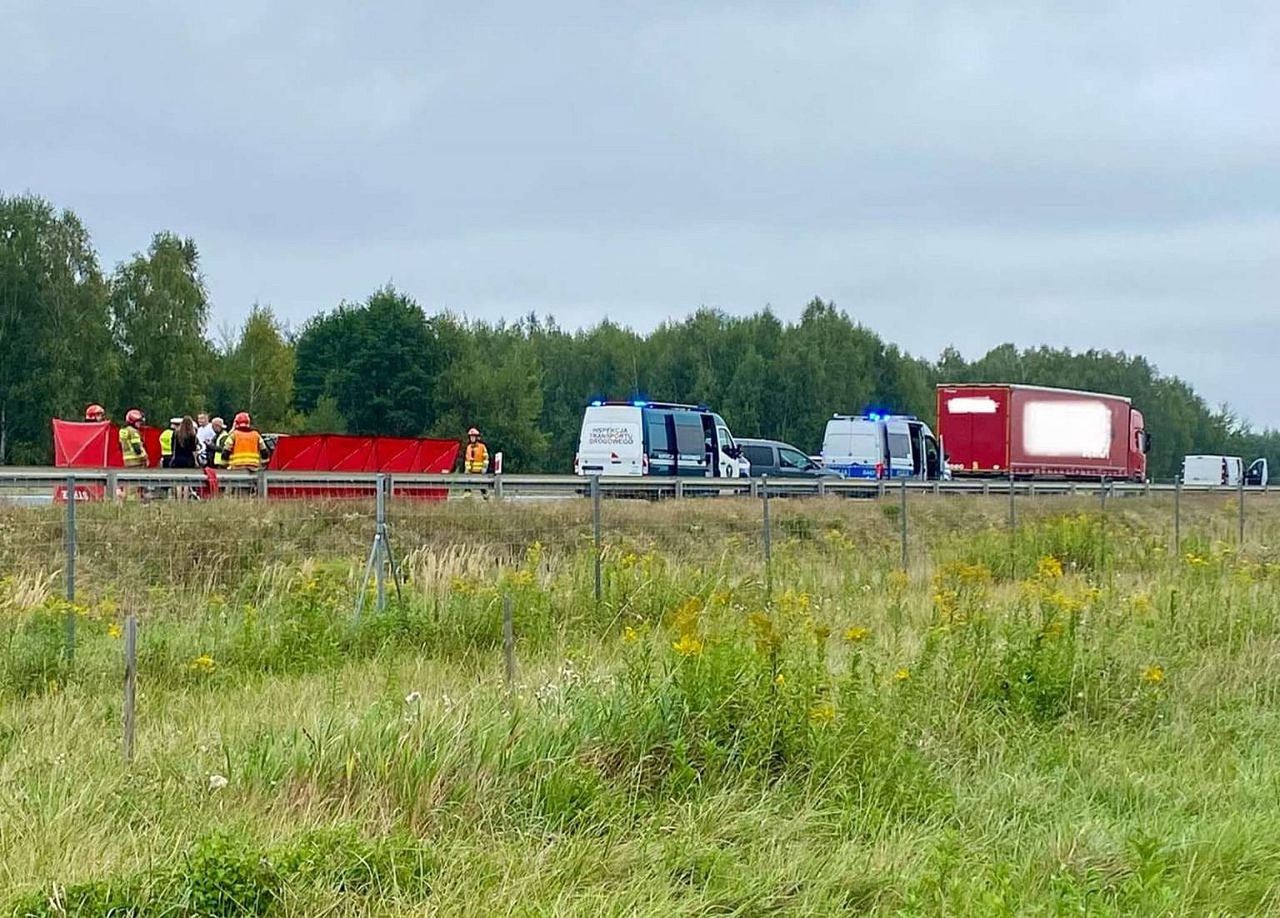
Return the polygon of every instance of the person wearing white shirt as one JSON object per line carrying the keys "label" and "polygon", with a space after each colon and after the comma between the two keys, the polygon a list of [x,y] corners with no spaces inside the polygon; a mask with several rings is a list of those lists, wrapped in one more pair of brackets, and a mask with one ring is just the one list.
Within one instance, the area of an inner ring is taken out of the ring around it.
{"label": "person wearing white shirt", "polygon": [[198,455],[203,459],[211,455],[218,433],[211,424],[208,413],[201,412],[197,416],[197,438],[199,445]]}

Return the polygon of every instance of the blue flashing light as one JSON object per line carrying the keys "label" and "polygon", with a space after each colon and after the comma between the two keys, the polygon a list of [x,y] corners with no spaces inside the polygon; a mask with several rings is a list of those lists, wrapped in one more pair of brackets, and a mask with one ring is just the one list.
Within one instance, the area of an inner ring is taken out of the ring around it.
{"label": "blue flashing light", "polygon": [[870,412],[867,416],[870,420],[874,421],[878,421],[882,419],[882,416],[877,412]]}
{"label": "blue flashing light", "polygon": [[590,402],[590,407],[599,407],[603,405],[603,401],[599,399],[595,399]]}
{"label": "blue flashing light", "polygon": [[645,400],[632,400],[632,407],[642,408],[647,406],[648,402]]}

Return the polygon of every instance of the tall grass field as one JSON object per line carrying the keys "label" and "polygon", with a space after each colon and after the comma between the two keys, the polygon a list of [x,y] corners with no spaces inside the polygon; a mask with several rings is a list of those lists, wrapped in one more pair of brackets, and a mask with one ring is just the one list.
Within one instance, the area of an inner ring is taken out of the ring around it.
{"label": "tall grass field", "polygon": [[[604,501],[598,598],[591,502],[393,501],[389,532],[403,578],[379,612],[370,586],[356,615],[373,525],[370,502],[132,502],[78,507],[74,603],[65,599],[66,526],[62,508],[0,510],[0,915],[218,915],[1246,915],[1280,911],[1280,500],[1250,495],[1245,542],[1238,542],[1235,495],[1184,497],[1176,546],[1171,503],[1159,498],[1021,500],[1011,528],[1006,498],[911,496],[904,570],[898,500],[773,499],[767,560],[760,500]],[[139,622],[135,759],[122,759],[122,629],[128,615]],[[505,671],[503,609],[510,600],[515,675]]]}

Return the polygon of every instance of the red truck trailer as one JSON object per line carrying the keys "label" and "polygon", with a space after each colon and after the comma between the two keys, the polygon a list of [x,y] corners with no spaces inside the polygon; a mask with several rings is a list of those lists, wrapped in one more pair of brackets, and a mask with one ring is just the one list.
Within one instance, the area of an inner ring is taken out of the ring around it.
{"label": "red truck trailer", "polygon": [[937,387],[937,429],[948,467],[954,477],[1011,476],[1020,478],[1145,480],[1150,439],[1145,430],[1143,416],[1126,397],[1078,391],[1016,384],[942,384]]}

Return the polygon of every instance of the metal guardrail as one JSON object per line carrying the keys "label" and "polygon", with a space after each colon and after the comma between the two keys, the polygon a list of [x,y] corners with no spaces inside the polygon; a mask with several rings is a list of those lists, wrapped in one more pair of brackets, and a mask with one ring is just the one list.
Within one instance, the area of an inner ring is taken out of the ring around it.
{"label": "metal guardrail", "polygon": [[[949,481],[761,478],[727,479],[599,476],[600,494],[613,497],[670,498],[717,496],[760,496],[766,488],[771,497],[832,496],[882,497],[905,490],[911,493],[1043,496],[1077,495],[1105,499],[1114,496],[1208,492],[1266,493],[1267,487],[1223,487],[1111,481],[1052,481],[989,479]],[[483,492],[497,498],[591,497],[593,478],[570,475],[526,475],[384,474],[360,472],[218,472],[219,490],[233,495],[267,497],[273,494],[309,498],[375,496],[380,479],[390,494],[411,496],[416,492]],[[0,467],[0,495],[20,489],[54,492],[73,484],[78,488],[103,488],[103,496],[117,495],[123,489],[168,491],[185,487],[199,490],[207,484],[203,470],[74,469],[41,467]]]}

